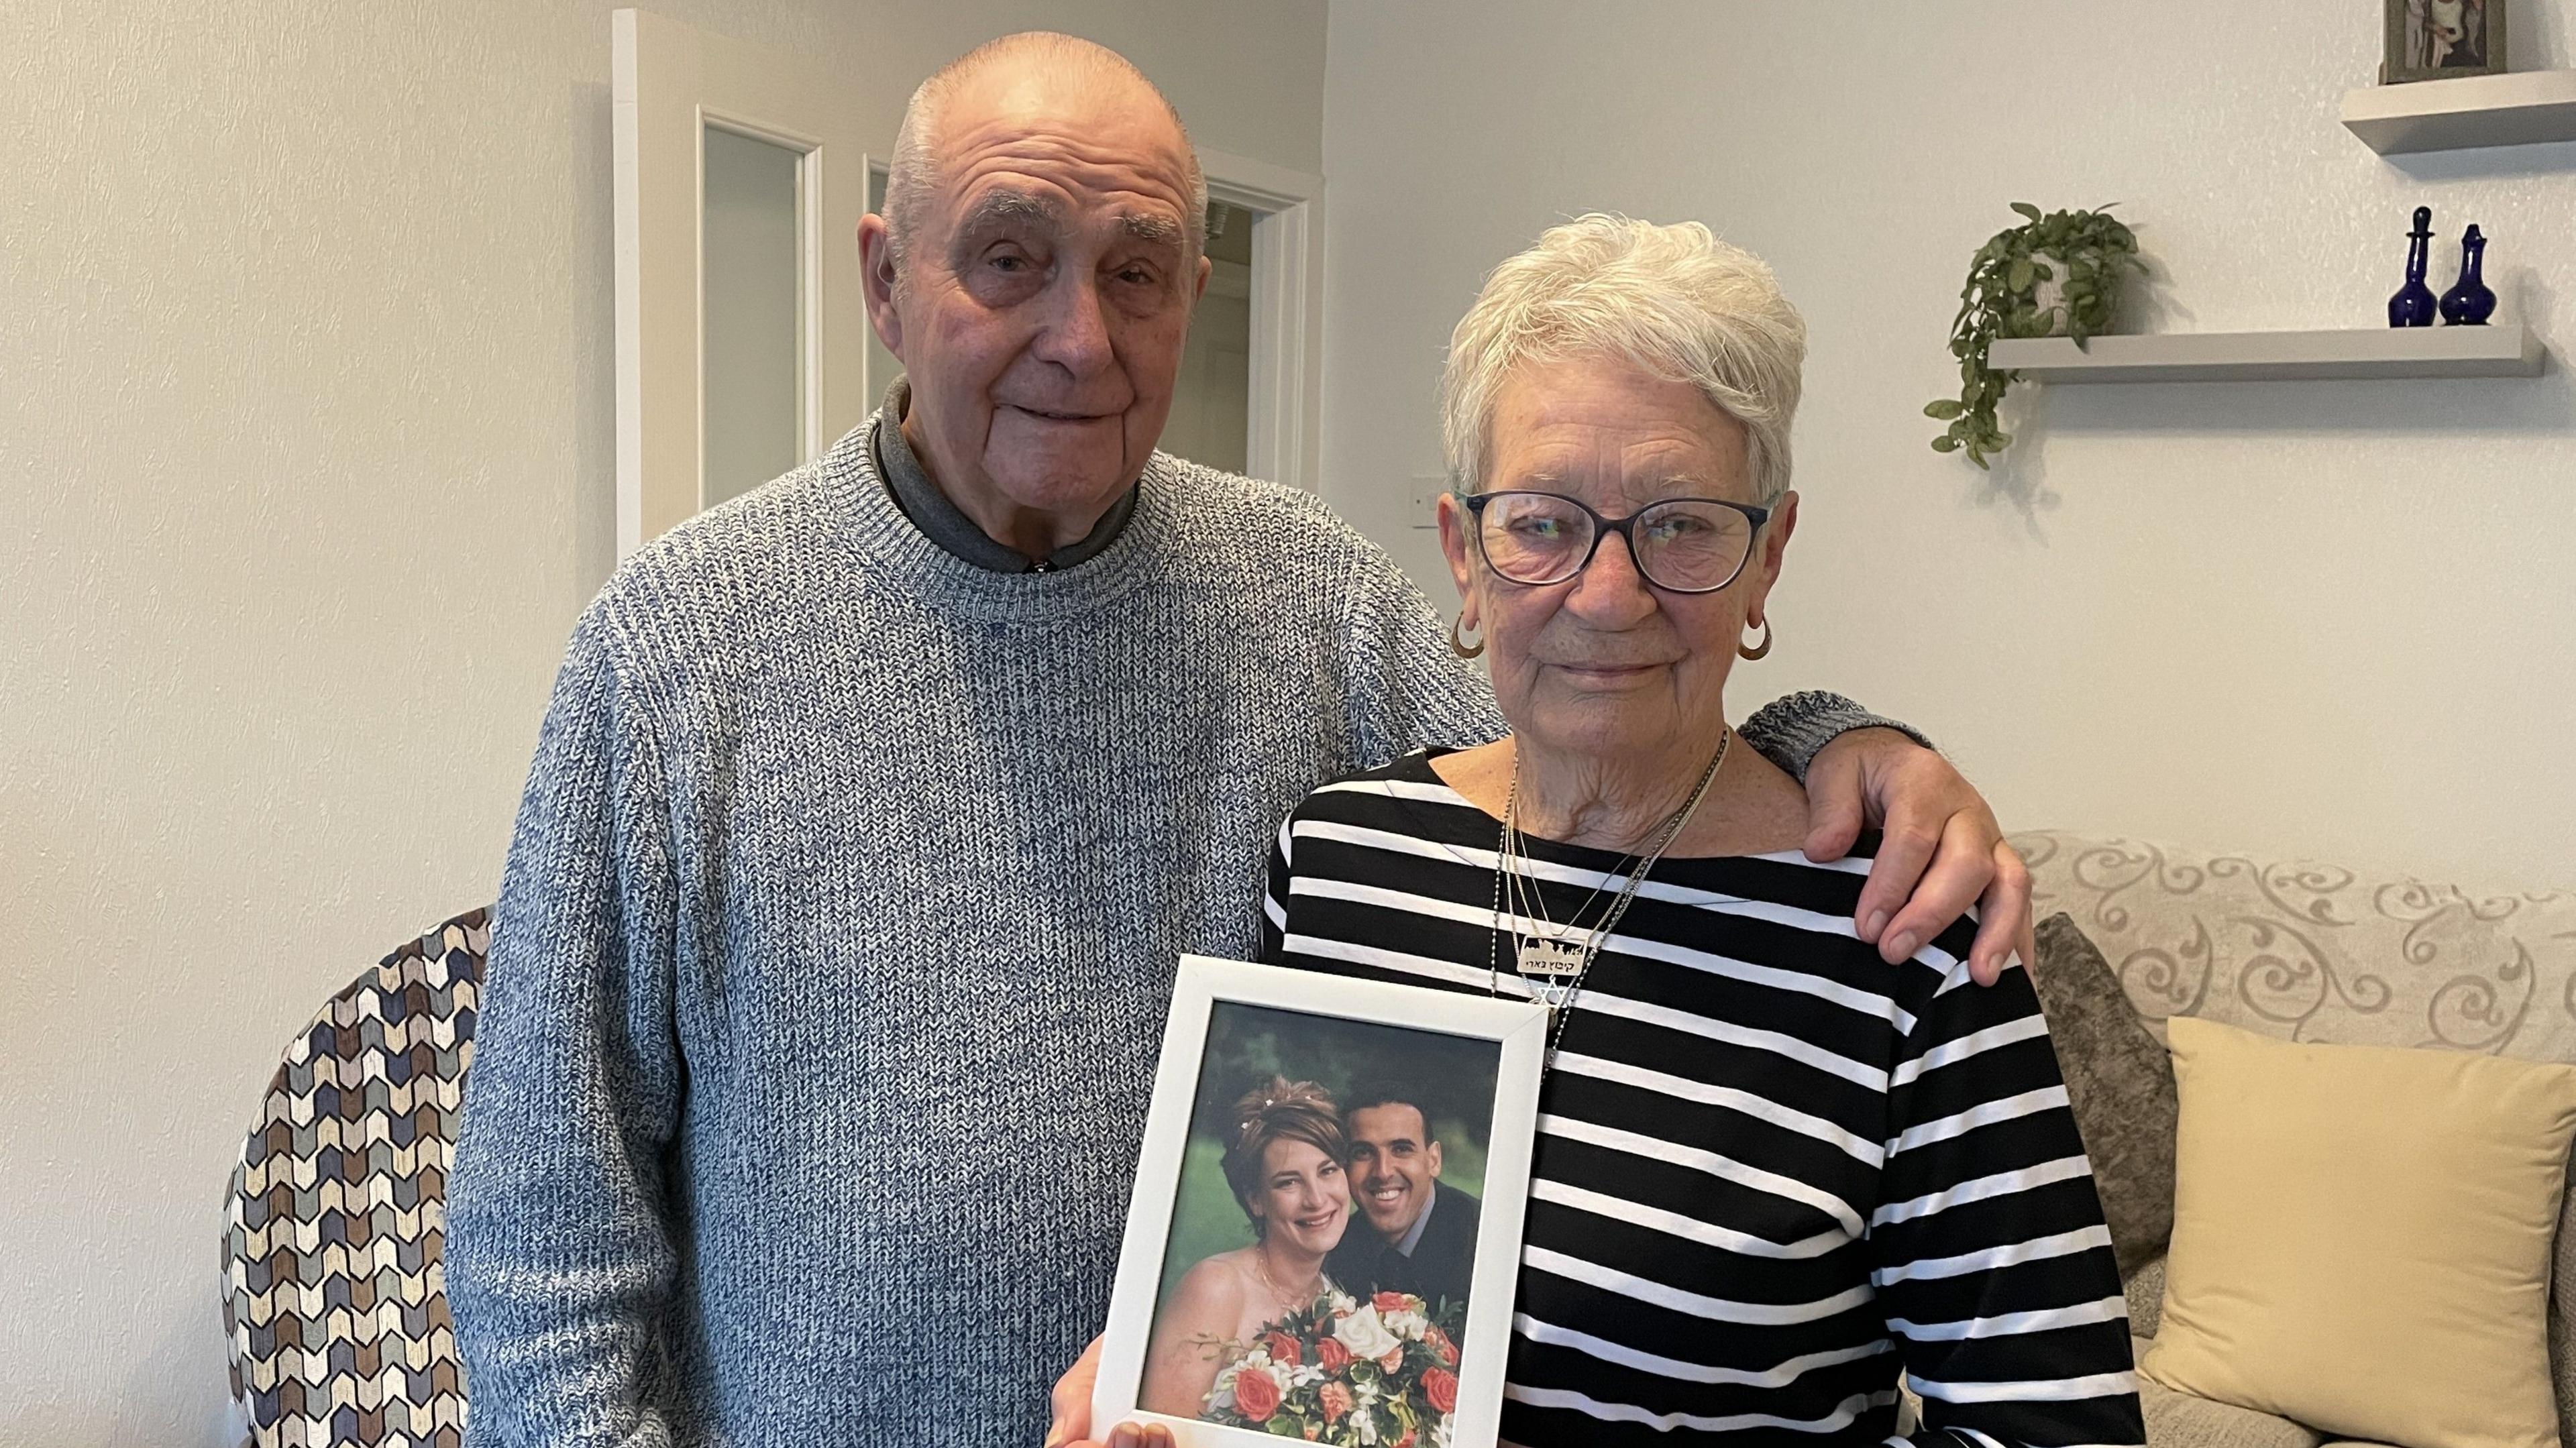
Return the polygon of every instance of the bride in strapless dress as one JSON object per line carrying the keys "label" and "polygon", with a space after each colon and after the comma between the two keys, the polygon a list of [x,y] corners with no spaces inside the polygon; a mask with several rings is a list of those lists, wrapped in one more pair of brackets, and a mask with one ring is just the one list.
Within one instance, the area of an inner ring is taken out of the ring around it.
{"label": "bride in strapless dress", "polygon": [[1204,1258],[1181,1277],[1157,1315],[1138,1406],[1147,1411],[1188,1418],[1199,1418],[1218,1375],[1249,1348],[1261,1330],[1335,1289],[1324,1270],[1325,1257],[1342,1239],[1351,1218],[1347,1139],[1331,1096],[1313,1083],[1273,1078],[1240,1098],[1232,1117],[1235,1128],[1224,1157],[1224,1175],[1256,1232],[1255,1244]]}

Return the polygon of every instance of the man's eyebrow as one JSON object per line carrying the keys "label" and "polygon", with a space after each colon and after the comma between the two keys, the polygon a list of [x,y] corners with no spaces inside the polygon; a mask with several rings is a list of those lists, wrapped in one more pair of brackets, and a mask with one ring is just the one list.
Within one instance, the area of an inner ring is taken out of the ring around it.
{"label": "man's eyebrow", "polygon": [[1178,221],[1162,213],[1130,211],[1119,214],[1118,221],[1122,230],[1133,240],[1160,245],[1179,245],[1184,237],[1184,229]]}
{"label": "man's eyebrow", "polygon": [[1035,224],[1060,234],[1064,229],[1063,212],[1050,200],[1035,193],[1006,189],[996,189],[985,193],[968,207],[955,226],[954,233],[963,236],[1016,224]]}

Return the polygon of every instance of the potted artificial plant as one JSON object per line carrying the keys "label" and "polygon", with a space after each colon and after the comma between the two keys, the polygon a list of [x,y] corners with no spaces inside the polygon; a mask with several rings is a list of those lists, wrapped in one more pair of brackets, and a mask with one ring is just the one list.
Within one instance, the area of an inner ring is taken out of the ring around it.
{"label": "potted artificial plant", "polygon": [[1973,257],[1951,338],[1951,351],[1960,360],[1960,397],[1929,402],[1925,414],[1950,425],[1931,445],[1938,452],[1962,451],[1981,468],[2012,441],[1997,425],[1996,411],[2014,374],[1994,372],[1987,364],[1988,348],[1995,339],[2066,335],[2080,345],[2111,326],[2123,275],[2142,268],[2132,230],[2102,210],[2042,213],[2033,205],[2018,202],[2011,205],[2026,221],[1989,239]]}

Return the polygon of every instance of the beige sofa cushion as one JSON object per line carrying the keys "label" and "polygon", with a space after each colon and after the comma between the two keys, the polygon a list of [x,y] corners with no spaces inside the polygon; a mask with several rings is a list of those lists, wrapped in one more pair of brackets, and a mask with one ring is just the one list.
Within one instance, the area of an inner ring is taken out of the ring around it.
{"label": "beige sofa cushion", "polygon": [[[2139,1386],[2148,1448],[2318,1448],[2321,1436],[2287,1419],[2246,1408],[2211,1401],[2176,1391],[2142,1377]],[[2133,1353],[2142,1360],[2151,1343],[2133,1336]]]}
{"label": "beige sofa cushion", "polygon": [[2203,1020],[2175,1017],[2168,1026],[2181,1096],[2176,1216],[2158,1332],[2140,1365],[2144,1375],[2180,1392],[2290,1418],[2338,1435],[2429,1448],[2556,1448],[2558,1428],[2548,1351],[2548,1286],[2576,1116],[2576,1068],[2427,1050],[2290,1045]]}

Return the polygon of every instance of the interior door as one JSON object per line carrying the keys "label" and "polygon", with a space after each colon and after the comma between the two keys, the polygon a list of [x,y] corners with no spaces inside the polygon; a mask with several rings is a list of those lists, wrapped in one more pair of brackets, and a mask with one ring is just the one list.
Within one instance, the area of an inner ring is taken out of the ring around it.
{"label": "interior door", "polygon": [[870,412],[866,319],[854,236],[868,204],[869,161],[847,77],[833,77],[807,58],[718,36],[645,11],[623,8],[613,14],[617,384],[618,544],[621,557],[688,517],[820,454]]}

